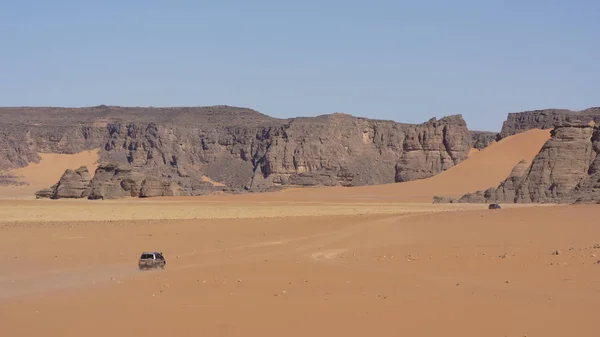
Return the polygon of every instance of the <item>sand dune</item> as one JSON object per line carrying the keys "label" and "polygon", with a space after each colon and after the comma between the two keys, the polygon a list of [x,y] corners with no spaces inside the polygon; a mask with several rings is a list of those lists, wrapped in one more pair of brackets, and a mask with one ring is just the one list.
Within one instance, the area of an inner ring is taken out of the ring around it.
{"label": "sand dune", "polygon": [[87,166],[92,176],[98,164],[99,150],[94,150],[90,151],[86,151],[75,154],[65,154],[43,153],[40,154],[41,159],[39,163],[32,163],[25,167],[9,171],[13,175],[18,177],[18,181],[26,183],[28,185],[16,186],[0,187],[0,198],[34,198],[34,193],[43,188],[48,188],[57,182],[66,169],[75,169],[83,165]]}

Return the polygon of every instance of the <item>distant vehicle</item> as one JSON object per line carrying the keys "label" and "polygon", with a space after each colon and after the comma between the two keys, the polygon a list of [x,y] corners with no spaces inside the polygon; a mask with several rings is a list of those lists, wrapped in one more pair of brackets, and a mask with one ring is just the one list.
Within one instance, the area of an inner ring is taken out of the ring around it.
{"label": "distant vehicle", "polygon": [[495,203],[491,204],[488,207],[488,209],[492,210],[493,209],[501,209],[501,206],[499,204]]}
{"label": "distant vehicle", "polygon": [[162,253],[163,252],[143,252],[140,257],[138,264],[139,269],[142,270],[158,268],[164,269],[166,265],[166,261]]}

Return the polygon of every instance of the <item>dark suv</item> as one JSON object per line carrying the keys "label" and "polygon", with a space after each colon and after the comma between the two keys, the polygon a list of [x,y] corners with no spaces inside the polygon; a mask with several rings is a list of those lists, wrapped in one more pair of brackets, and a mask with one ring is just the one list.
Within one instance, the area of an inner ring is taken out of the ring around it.
{"label": "dark suv", "polygon": [[164,269],[166,265],[166,261],[161,252],[143,252],[140,257],[138,264],[140,270],[157,268],[159,267]]}

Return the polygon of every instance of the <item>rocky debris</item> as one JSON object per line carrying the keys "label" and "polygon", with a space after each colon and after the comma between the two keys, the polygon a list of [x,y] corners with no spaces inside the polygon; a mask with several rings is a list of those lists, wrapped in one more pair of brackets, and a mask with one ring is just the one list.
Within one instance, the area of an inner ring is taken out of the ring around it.
{"label": "rocky debris", "polygon": [[501,209],[501,206],[499,204],[493,203],[489,205],[488,208],[488,209],[492,210],[497,209]]}
{"label": "rocky debris", "polygon": [[51,198],[53,197],[57,186],[56,184],[52,186],[52,187],[39,190],[40,191],[35,192],[36,199]]}
{"label": "rocky debris", "polygon": [[88,196],[90,189],[91,177],[87,167],[86,166],[82,166],[76,170],[68,169],[66,170],[61,177],[58,183],[49,188],[35,192],[36,198],[49,198],[53,199],[66,198],[82,198]]}
{"label": "rocky debris", "polygon": [[561,251],[560,250],[556,250],[554,251],[553,251],[551,255],[560,255],[561,253]]}
{"label": "rocky debris", "polygon": [[[464,195],[457,201],[460,203],[479,203],[483,204],[484,203],[488,203],[487,199],[488,201],[487,195],[489,195],[489,191],[477,191],[477,192],[469,194]],[[488,194],[485,193],[488,192]]]}
{"label": "rocky debris", "polygon": [[464,195],[460,198],[458,202],[473,203],[595,203],[600,202],[600,130],[596,127],[583,122],[571,122],[555,128],[551,133],[551,137],[529,165],[525,162],[521,162],[515,166],[509,177],[497,187]]}
{"label": "rocky debris", "polygon": [[441,196],[434,196],[433,199],[433,203],[435,204],[452,203],[456,203],[459,201],[454,198]]}
{"label": "rocky debris", "polygon": [[551,109],[528,111],[513,113],[509,113],[507,119],[503,124],[501,132],[497,135],[497,140],[522,132],[537,128],[542,129],[550,129],[557,126],[561,126],[573,121],[582,121],[586,123],[593,121],[596,123],[600,122],[600,107],[594,107],[580,111],[573,111],[565,109]]}
{"label": "rocky debris", "polygon": [[[85,150],[100,149],[99,165],[119,167],[120,176],[129,176],[122,181],[124,186],[110,186],[109,180],[102,184],[104,189],[112,192],[102,192],[96,185],[92,197],[129,196],[131,189],[141,188],[142,177],[152,176],[169,183],[169,187],[152,185],[150,195],[168,193],[177,184],[176,193],[183,195],[197,195],[226,190],[238,193],[242,191],[261,192],[285,186],[356,186],[389,183],[425,178],[439,173],[457,164],[466,158],[474,140],[461,115],[435,119],[419,125],[404,124],[391,121],[365,119],[339,113],[308,118],[276,119],[249,109],[226,106],[190,108],[136,108],[99,106],[79,109],[55,108],[0,108],[3,118],[0,128],[4,133],[4,155],[0,156],[0,167],[20,167],[39,160],[38,153],[77,153]],[[218,188],[207,183],[203,176],[227,186]]]}

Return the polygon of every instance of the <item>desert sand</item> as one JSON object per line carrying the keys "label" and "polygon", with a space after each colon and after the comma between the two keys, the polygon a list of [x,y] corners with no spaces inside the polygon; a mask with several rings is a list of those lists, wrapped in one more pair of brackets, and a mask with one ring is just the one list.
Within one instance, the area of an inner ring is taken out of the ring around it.
{"label": "desert sand", "polygon": [[[487,210],[487,205],[432,205],[432,195],[457,195],[497,185],[520,159],[531,160],[548,137],[548,132],[539,130],[510,137],[470,156],[466,161],[436,177],[408,183],[352,188],[296,189],[266,194],[97,201],[77,200],[0,200],[0,335],[5,336],[459,336],[598,336],[597,317],[600,301],[600,228],[593,222],[600,205],[504,205],[502,210]],[[137,271],[137,259],[142,251],[162,251],[167,259],[166,270]]]}
{"label": "desert sand", "polygon": [[40,163],[32,163],[26,167],[7,171],[12,175],[16,177],[19,182],[25,183],[28,185],[14,186],[0,186],[0,198],[19,199],[30,199],[34,198],[34,193],[40,189],[47,188],[57,183],[63,173],[67,169],[76,169],[81,166],[87,166],[92,176],[98,165],[99,150],[93,150],[74,154],[40,153]]}

